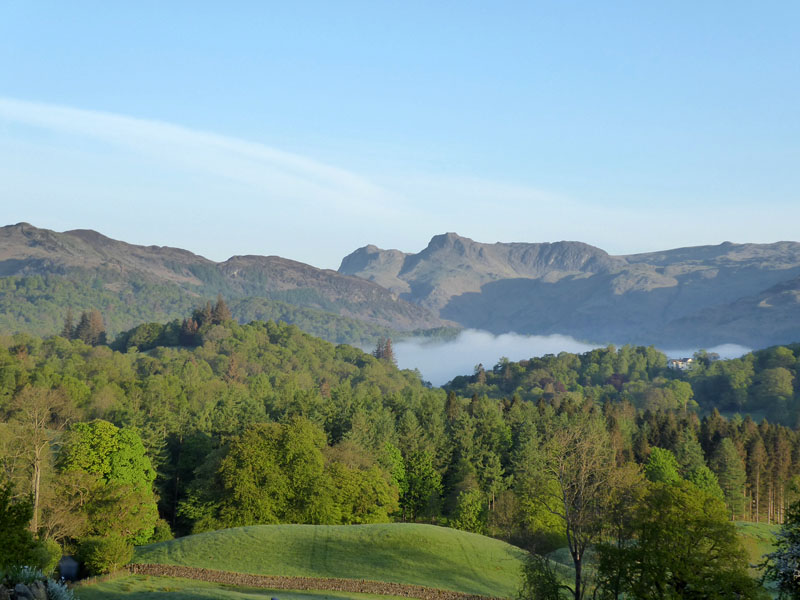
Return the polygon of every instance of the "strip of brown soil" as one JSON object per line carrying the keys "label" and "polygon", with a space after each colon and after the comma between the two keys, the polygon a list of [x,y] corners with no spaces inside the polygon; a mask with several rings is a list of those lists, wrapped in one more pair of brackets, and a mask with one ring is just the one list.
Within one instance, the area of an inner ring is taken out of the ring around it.
{"label": "strip of brown soil", "polygon": [[496,598],[407,584],[352,579],[272,576],[247,574],[175,565],[153,564],[130,564],[127,568],[131,573],[144,575],[185,578],[201,581],[245,587],[292,590],[317,590],[386,595],[413,598],[424,600],[502,600]]}

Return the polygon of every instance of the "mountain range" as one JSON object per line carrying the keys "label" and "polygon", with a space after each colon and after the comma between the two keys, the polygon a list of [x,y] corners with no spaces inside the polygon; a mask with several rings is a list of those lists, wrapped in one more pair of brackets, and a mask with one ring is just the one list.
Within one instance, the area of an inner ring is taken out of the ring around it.
{"label": "mountain range", "polygon": [[396,332],[449,331],[459,327],[482,329],[493,333],[562,334],[593,343],[655,344],[663,348],[696,348],[728,343],[759,347],[800,340],[800,243],[722,244],[616,256],[583,242],[527,243],[482,243],[451,233],[434,236],[425,249],[415,254],[365,245],[343,259],[337,273],[277,256],[236,256],[218,263],[183,249],[129,244],[88,229],[60,233],[21,223],[0,228],[0,331],[56,334],[67,310],[101,309],[112,334],[147,320],[161,321],[185,316],[191,308],[222,293],[239,320],[274,318],[288,321],[331,341],[363,344]]}
{"label": "mountain range", "polygon": [[[112,239],[92,230],[74,230],[61,233],[21,223],[0,228],[0,327],[13,330],[32,330],[37,333],[56,333],[68,306],[50,307],[45,314],[36,310],[52,300],[51,295],[38,293],[56,287],[63,302],[76,310],[98,308],[105,315],[111,334],[146,320],[163,320],[184,316],[193,307],[220,294],[230,302],[234,315],[242,319],[272,317],[293,307],[305,309],[301,316],[304,322],[323,321],[322,331],[310,331],[318,335],[326,329],[352,329],[354,324],[365,324],[372,334],[388,331],[407,331],[442,327],[444,323],[424,307],[397,298],[394,293],[372,282],[275,256],[236,256],[218,263],[182,249],[158,246],[139,246]],[[15,321],[7,317],[16,310],[23,311]],[[52,330],[41,331],[43,319]],[[9,306],[8,295],[14,298],[14,306]],[[354,341],[349,338],[330,341]]]}
{"label": "mountain range", "polygon": [[511,331],[523,334],[564,334],[592,342],[654,344],[664,347],[709,347],[728,342],[757,347],[800,340],[800,243],[746,244],[729,243],[618,256],[581,242],[532,243],[480,243],[453,233],[434,236],[426,248],[416,254],[378,248],[368,244],[344,258],[338,272],[370,280],[394,292],[398,297],[427,308],[441,318],[498,334]]}

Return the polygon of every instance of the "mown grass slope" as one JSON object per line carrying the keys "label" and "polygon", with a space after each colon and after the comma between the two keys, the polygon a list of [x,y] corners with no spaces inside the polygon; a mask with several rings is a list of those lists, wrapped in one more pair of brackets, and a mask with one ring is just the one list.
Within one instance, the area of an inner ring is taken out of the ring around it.
{"label": "mown grass slope", "polygon": [[133,562],[181,565],[227,571],[265,575],[351,578],[411,584],[491,596],[509,597],[516,595],[524,551],[501,541],[453,529],[427,525],[394,523],[390,524],[345,526],[273,525],[243,527],[200,534],[138,548]]}
{"label": "mown grass slope", "polygon": [[[736,524],[737,531],[748,554],[748,559],[751,565],[757,565],[763,561],[763,555],[774,550],[775,537],[780,528],[780,525],[771,525],[764,523],[738,522]],[[750,570],[755,573],[755,569]]]}
{"label": "mown grass slope", "polygon": [[391,596],[383,596],[326,591],[291,591],[241,587],[237,587],[183,579],[160,577],[151,577],[139,575],[130,575],[90,585],[80,586],[75,590],[78,600],[191,600],[195,599],[222,600],[269,600],[274,597],[284,600],[398,600]]}

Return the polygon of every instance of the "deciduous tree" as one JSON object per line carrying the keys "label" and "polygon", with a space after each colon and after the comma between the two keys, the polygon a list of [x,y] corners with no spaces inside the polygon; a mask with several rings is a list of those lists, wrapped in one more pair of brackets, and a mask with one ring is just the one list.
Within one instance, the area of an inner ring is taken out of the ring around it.
{"label": "deciduous tree", "polygon": [[617,473],[614,453],[603,422],[599,417],[579,413],[563,423],[545,439],[538,453],[530,458],[537,463],[528,471],[527,494],[545,510],[556,516],[562,524],[575,570],[572,593],[575,600],[581,600],[585,597],[587,586],[583,571],[586,549],[600,538],[617,483]]}
{"label": "deciduous tree", "polygon": [[746,555],[733,524],[727,518],[727,511],[722,501],[700,491],[689,482],[680,481],[672,483],[651,483],[646,493],[633,510],[628,525],[629,544],[598,544],[598,596],[602,598],[630,597],[639,599],[690,598],[761,598],[761,592],[747,571]]}
{"label": "deciduous tree", "polygon": [[31,492],[33,496],[33,513],[30,526],[33,532],[37,532],[39,525],[39,509],[41,493],[42,473],[51,460],[50,447],[56,434],[67,425],[71,417],[71,406],[65,394],[59,391],[33,386],[26,386],[14,398],[11,405],[11,422],[17,443],[23,450],[23,457],[31,472]]}

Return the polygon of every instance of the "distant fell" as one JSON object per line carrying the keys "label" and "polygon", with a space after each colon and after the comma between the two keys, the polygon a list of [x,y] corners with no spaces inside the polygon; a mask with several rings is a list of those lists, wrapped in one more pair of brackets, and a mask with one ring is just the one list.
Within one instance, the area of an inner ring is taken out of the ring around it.
{"label": "distant fell", "polygon": [[[445,323],[425,308],[398,298],[393,293],[374,283],[276,256],[236,256],[219,263],[182,249],[165,246],[142,246],[115,240],[93,230],[81,229],[61,233],[24,223],[0,228],[0,328],[7,331],[28,330],[34,333],[55,333],[69,305],[77,311],[95,307],[103,312],[113,332],[126,329],[147,319],[160,321],[185,315],[188,308],[220,294],[229,300],[236,316],[237,301],[248,299],[244,316],[253,318],[253,310],[268,315],[287,314],[286,305],[305,310],[302,320],[314,326],[316,335],[324,334],[328,320],[336,330],[352,329],[353,320],[377,331],[407,331],[440,327]],[[51,324],[46,332],[35,327],[43,321]]]}
{"label": "distant fell", "polygon": [[783,241],[772,244],[723,244],[613,257],[603,250],[581,242],[567,241],[551,243],[482,243],[451,233],[434,236],[426,248],[415,254],[366,245],[344,258],[338,272],[359,277],[387,287],[401,298],[413,302],[463,326],[488,330],[494,333],[563,334],[593,342],[656,344],[665,347],[694,347],[733,343],[754,347],[790,342],[800,334],[800,243]]}

